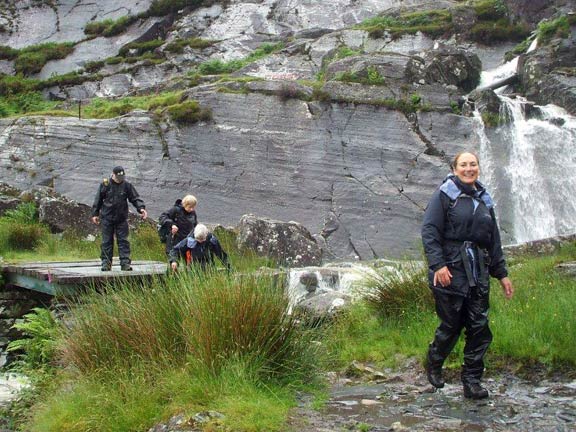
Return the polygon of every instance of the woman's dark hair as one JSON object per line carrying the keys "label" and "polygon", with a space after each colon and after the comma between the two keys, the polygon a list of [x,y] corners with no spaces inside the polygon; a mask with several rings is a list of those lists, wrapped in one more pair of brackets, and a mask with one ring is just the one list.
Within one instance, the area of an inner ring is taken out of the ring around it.
{"label": "woman's dark hair", "polygon": [[451,163],[451,167],[453,171],[455,169],[459,158],[464,154],[470,154],[474,156],[475,157],[478,164],[479,166],[480,164],[479,158],[478,156],[475,152],[469,151],[464,151],[457,153],[454,157]]}

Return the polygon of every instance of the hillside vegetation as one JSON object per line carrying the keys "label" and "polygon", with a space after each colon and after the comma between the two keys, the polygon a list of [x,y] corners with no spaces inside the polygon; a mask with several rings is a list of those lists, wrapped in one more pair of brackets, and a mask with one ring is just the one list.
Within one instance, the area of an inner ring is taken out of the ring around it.
{"label": "hillside vegetation", "polygon": [[[84,26],[87,39],[76,43],[67,42],[36,45],[18,49],[0,45],[0,59],[14,61],[14,74],[0,74],[0,117],[18,116],[25,114],[67,115],[74,116],[78,111],[73,101],[56,102],[47,100],[47,92],[55,88],[66,89],[86,83],[97,83],[110,76],[136,72],[142,68],[159,66],[166,62],[180,61],[179,56],[185,52],[199,59],[191,64],[182,65],[187,72],[171,78],[171,83],[159,82],[150,89],[142,89],[139,93],[171,91],[162,89],[167,84],[184,89],[217,80],[214,76],[234,73],[238,76],[247,76],[240,70],[248,65],[280,51],[283,58],[290,58],[293,50],[284,50],[296,42],[289,37],[264,42],[243,58],[234,55],[233,60],[223,60],[220,56],[211,54],[221,41],[203,39],[196,37],[175,37],[165,41],[166,33],[150,40],[130,42],[119,48],[117,54],[102,60],[86,60],[83,67],[63,74],[57,74],[45,79],[38,79],[34,76],[51,60],[64,58],[74,50],[76,46],[95,37],[114,37],[126,31],[130,26],[149,18],[169,15],[177,19],[180,13],[188,14],[200,7],[221,3],[225,9],[227,2],[202,2],[194,0],[176,2],[168,1],[154,1],[148,10],[138,15],[126,15],[115,20],[91,21]],[[530,35],[530,29],[524,24],[510,22],[506,6],[502,0],[476,0],[448,9],[437,9],[379,15],[365,20],[351,28],[366,31],[371,39],[395,39],[420,32],[434,38],[446,40],[457,34],[460,39],[490,45],[506,41],[522,41]],[[318,90],[326,83],[325,70],[330,61],[343,57],[328,53],[316,75],[306,78],[315,81],[313,87]],[[367,79],[357,77],[354,71],[346,71],[336,79],[366,85],[383,85],[384,81],[382,77]],[[455,18],[463,10],[469,10],[474,16],[474,24],[463,33],[455,24]],[[340,53],[347,49],[346,56],[363,54],[362,50],[348,47],[344,44],[339,47]],[[404,109],[400,100],[390,100],[384,105],[396,109]],[[330,100],[326,90],[316,93],[315,100]],[[127,95],[119,95],[114,98],[122,101]],[[90,109],[83,115],[91,119]],[[115,115],[126,114],[124,109]]]}

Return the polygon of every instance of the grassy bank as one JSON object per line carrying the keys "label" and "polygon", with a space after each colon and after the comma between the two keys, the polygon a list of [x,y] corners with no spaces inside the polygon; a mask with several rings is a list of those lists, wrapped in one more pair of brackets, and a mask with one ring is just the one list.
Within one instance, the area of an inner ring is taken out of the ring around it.
{"label": "grassy bank", "polygon": [[[557,271],[554,267],[559,263],[576,259],[576,247],[570,246],[551,256],[539,257],[526,257],[515,259],[510,266],[510,275],[516,290],[513,300],[506,300],[497,281],[492,280],[490,320],[494,339],[487,357],[488,370],[503,367],[520,369],[525,366],[538,364],[551,370],[558,367],[576,371],[576,348],[572,341],[576,340],[576,325],[571,317],[576,316],[576,281]],[[380,309],[373,302],[357,304],[328,331],[327,340],[333,354],[334,367],[343,367],[353,360],[373,362],[382,366],[396,366],[408,357],[417,356],[423,363],[427,347],[431,340],[438,322],[428,293],[416,298],[414,286],[427,290],[423,272],[420,278],[414,278],[413,283],[404,287],[405,295],[397,291],[392,300],[380,300]],[[447,362],[447,368],[459,368],[462,362],[463,341],[462,337]],[[393,303],[395,307],[386,309],[386,301]]]}
{"label": "grassy bank", "polygon": [[142,431],[172,415],[213,410],[225,415],[209,422],[212,426],[221,425],[233,430],[260,431],[280,430],[289,408],[294,405],[294,390],[304,388],[315,376],[314,347],[307,332],[300,328],[295,318],[286,314],[287,300],[281,288],[267,277],[237,277],[215,273],[184,273],[143,287],[132,284],[111,287],[106,293],[89,295],[80,306],[73,307],[70,318],[75,324],[59,334],[57,358],[60,366],[54,375],[55,382],[44,389],[21,428],[28,431]]}

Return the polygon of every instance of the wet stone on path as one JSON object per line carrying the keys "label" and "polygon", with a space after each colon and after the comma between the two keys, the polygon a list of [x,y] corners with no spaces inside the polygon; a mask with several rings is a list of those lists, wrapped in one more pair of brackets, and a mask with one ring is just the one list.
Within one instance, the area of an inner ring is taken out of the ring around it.
{"label": "wet stone on path", "polygon": [[534,384],[510,374],[504,374],[497,378],[488,378],[482,383],[490,392],[490,398],[478,401],[464,399],[462,392],[462,387],[458,381],[452,380],[442,389],[436,390],[427,382],[423,372],[418,373],[406,371],[389,374],[385,379],[361,384],[360,380],[340,379],[333,385],[328,403],[319,412],[310,409],[310,402],[304,398],[291,417],[292,431],[306,432],[343,431],[394,431],[398,430],[423,432],[436,431],[465,431],[469,432],[514,431],[522,432],[533,431],[576,432],[576,381],[547,380]]}

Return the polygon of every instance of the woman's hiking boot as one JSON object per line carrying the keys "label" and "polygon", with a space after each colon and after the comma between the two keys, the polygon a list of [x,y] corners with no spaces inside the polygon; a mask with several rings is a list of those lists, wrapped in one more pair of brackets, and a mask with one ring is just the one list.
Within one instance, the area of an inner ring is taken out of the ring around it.
{"label": "woman's hiking boot", "polygon": [[439,367],[428,364],[426,369],[428,381],[436,388],[444,388],[445,382],[442,376],[442,366]]}
{"label": "woman's hiking boot", "polygon": [[478,383],[464,383],[463,386],[464,393],[464,397],[471,399],[477,400],[487,398],[489,394],[488,390],[483,387]]}

